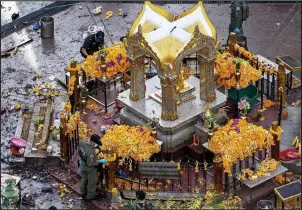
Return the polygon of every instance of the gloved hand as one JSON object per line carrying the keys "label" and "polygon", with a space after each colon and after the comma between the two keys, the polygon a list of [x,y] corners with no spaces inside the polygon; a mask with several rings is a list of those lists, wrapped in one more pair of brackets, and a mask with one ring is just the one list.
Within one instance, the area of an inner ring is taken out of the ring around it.
{"label": "gloved hand", "polygon": [[104,164],[108,162],[107,161],[106,159],[100,159],[99,162],[100,164]]}
{"label": "gloved hand", "polygon": [[82,160],[80,158],[78,161],[78,167],[81,167],[82,165]]}

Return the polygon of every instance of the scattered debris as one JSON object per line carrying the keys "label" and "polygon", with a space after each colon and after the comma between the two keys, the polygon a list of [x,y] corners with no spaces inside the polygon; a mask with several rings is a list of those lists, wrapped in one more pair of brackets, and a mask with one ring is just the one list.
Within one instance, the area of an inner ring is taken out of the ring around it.
{"label": "scattered debris", "polygon": [[17,13],[13,13],[11,17],[13,21],[17,19],[18,17],[19,19],[19,12]]}
{"label": "scattered debris", "polygon": [[293,106],[297,106],[301,104],[301,100],[299,98],[298,101],[297,99],[295,103],[294,101],[291,105]]}
{"label": "scattered debris", "polygon": [[7,109],[5,108],[1,108],[1,115],[5,113],[6,113]]}
{"label": "scattered debris", "polygon": [[[98,7],[92,10],[92,13],[95,15],[97,15],[101,13],[102,11],[102,6],[101,6],[99,7]],[[106,14],[107,14],[107,13],[106,12]]]}
{"label": "scattered debris", "polygon": [[288,112],[287,111],[283,111],[282,114],[282,118],[283,120],[287,120],[288,118]]}
{"label": "scattered debris", "polygon": [[22,199],[22,204],[27,205],[34,206],[35,204],[33,197],[31,194],[28,193],[24,195]]}
{"label": "scattered debris", "polygon": [[39,22],[35,22],[37,23],[33,24],[33,30],[37,31],[40,27],[40,23]]}
{"label": "scattered debris", "polygon": [[16,110],[20,110],[21,109],[21,105],[19,104],[14,104],[14,109]]}
{"label": "scattered debris", "polygon": [[106,20],[108,20],[114,15],[113,11],[107,11],[105,15]]}

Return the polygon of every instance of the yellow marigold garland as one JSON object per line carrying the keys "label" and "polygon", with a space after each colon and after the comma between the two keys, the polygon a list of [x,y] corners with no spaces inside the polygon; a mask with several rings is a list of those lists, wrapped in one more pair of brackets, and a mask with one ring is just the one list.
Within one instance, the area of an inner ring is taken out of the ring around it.
{"label": "yellow marigold garland", "polygon": [[[105,59],[107,67],[106,74],[107,78],[109,78],[121,72],[124,72],[130,65],[130,64],[127,58],[127,53],[124,44],[121,42],[119,42],[103,50],[106,52],[106,57]],[[102,73],[100,69],[101,61],[99,57],[100,51],[96,52],[92,55],[87,57],[85,62],[83,66],[84,66],[83,70],[85,71],[87,77],[94,79],[96,78],[101,79],[102,75]]]}
{"label": "yellow marigold garland", "polygon": [[266,173],[275,171],[280,163],[274,159],[267,159],[261,162],[259,167],[256,173],[249,169],[245,169],[241,170],[242,172],[241,179],[244,180],[246,179],[246,175],[247,175],[249,179],[253,181],[257,180],[258,176],[259,177],[267,176],[265,175],[268,174]]}
{"label": "yellow marigold garland", "polygon": [[73,76],[70,78],[70,80],[67,85],[68,87],[68,95],[73,95],[74,90],[75,86],[76,78],[77,77]]}
{"label": "yellow marigold garland", "polygon": [[[224,52],[220,54],[216,57],[215,64],[215,70],[218,75],[217,80],[218,85],[222,85],[227,88],[231,88],[236,86],[236,81],[235,77],[236,65],[233,61],[234,61],[234,57],[228,52]],[[243,88],[247,87],[250,82],[253,82],[258,80],[261,78],[261,74],[258,70],[251,66],[249,62],[247,61],[243,61],[241,62],[240,71],[240,79],[239,84],[241,88]]]}
{"label": "yellow marigold garland", "polygon": [[232,119],[224,126],[218,128],[218,129],[214,134],[211,140],[209,145],[210,149],[213,153],[221,153],[222,156],[224,171],[231,175],[231,166],[239,160],[243,160],[244,158],[252,155],[257,149],[261,149],[267,147],[267,142],[272,142],[267,140],[267,138],[272,139],[271,135],[263,128],[249,123],[245,120],[237,119]]}
{"label": "yellow marigold garland", "polygon": [[273,134],[277,136],[277,140],[280,141],[283,130],[280,126],[278,126],[276,131],[274,131],[272,127],[271,127],[269,131],[272,135]]}
{"label": "yellow marigold garland", "polygon": [[112,129],[108,129],[102,139],[102,150],[104,153],[113,154],[115,153],[117,157],[126,158],[132,158],[137,161],[148,161],[152,154],[160,152],[160,146],[152,136],[150,131],[147,127],[134,126],[118,125],[114,125]]}

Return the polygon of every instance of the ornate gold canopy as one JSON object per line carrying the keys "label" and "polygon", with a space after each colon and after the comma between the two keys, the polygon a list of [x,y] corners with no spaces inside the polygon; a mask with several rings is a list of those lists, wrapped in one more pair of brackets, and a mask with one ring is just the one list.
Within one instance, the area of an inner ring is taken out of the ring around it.
{"label": "ornate gold canopy", "polygon": [[141,27],[141,32],[143,37],[153,51],[163,63],[167,62],[172,63],[189,43],[194,36],[194,31],[196,27],[199,29],[200,33],[213,39],[216,44],[216,37],[217,39],[216,30],[209,19],[201,1],[193,8],[181,14],[177,20],[172,21],[172,18],[168,12],[160,8],[155,6],[149,2],[145,2],[142,10],[138,17],[133,24],[128,35],[129,38],[135,35],[139,31],[139,27]]}
{"label": "ornate gold canopy", "polygon": [[183,58],[194,53],[198,53],[199,59],[198,61],[200,70],[200,97],[208,102],[215,100],[214,73],[214,63],[220,44],[217,40],[216,30],[209,19],[201,1],[193,8],[181,14],[178,19],[172,21],[170,14],[166,11],[153,5],[149,2],[145,2],[142,10],[138,17],[134,22],[124,42],[129,56],[132,61],[130,97],[133,100],[137,100],[144,99],[144,92],[142,87],[144,84],[144,66],[143,57],[147,54],[151,56],[155,63],[162,86],[162,119],[167,120],[173,120],[177,119],[176,89],[176,85]]}

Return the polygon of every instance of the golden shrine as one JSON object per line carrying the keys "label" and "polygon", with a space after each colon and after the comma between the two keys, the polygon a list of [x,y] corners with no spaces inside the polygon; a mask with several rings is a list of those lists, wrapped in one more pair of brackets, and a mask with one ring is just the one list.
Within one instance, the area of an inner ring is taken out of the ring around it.
{"label": "golden shrine", "polygon": [[187,76],[184,76],[182,65],[183,58],[194,53],[198,53],[198,63],[200,70],[200,98],[207,102],[215,101],[216,97],[215,91],[214,72],[214,62],[220,46],[215,29],[207,15],[202,2],[199,2],[195,7],[177,16],[171,16],[167,11],[155,6],[149,2],[145,2],[144,6],[138,17],[134,22],[124,42],[127,50],[128,55],[132,63],[131,74],[130,100],[137,101],[145,98],[145,92],[143,87],[145,82],[144,77],[144,58],[146,54],[150,55],[154,61],[160,81],[161,87],[161,92],[160,96],[162,105],[161,119],[166,120],[175,120],[178,118],[177,105],[179,103],[178,94],[186,88],[191,89],[183,82]]}

